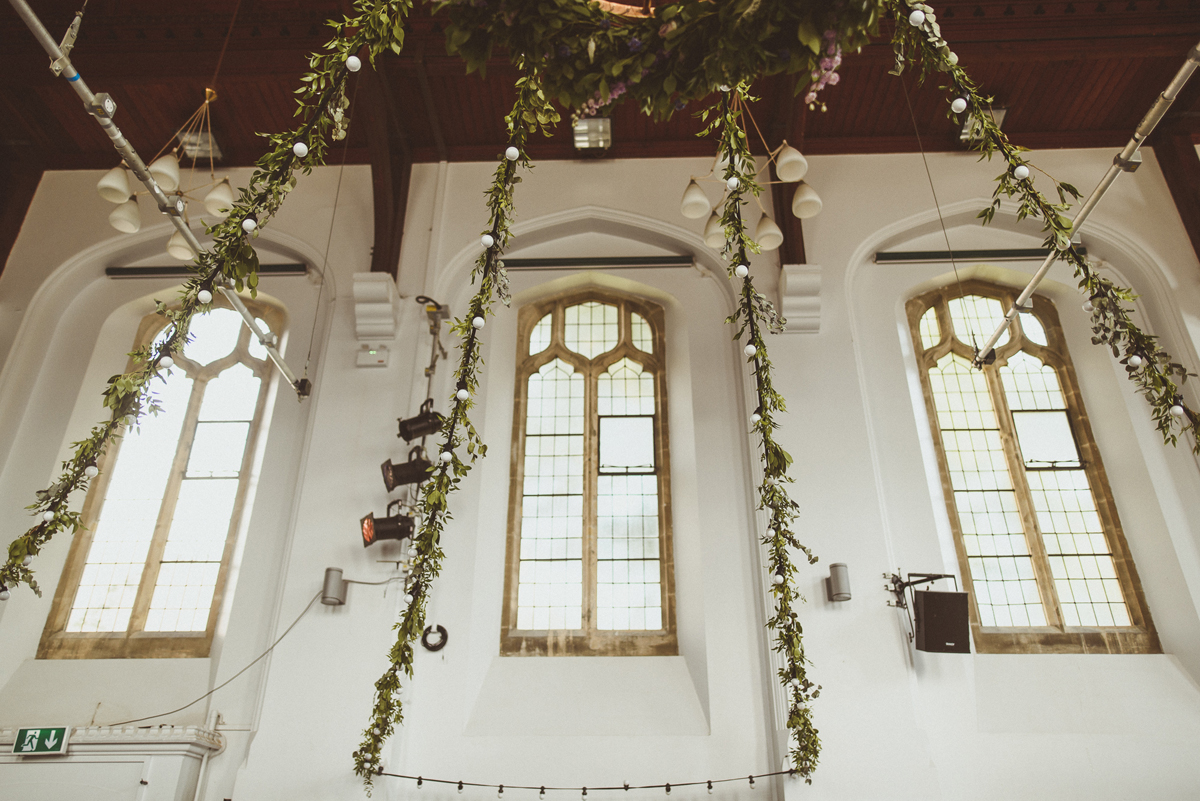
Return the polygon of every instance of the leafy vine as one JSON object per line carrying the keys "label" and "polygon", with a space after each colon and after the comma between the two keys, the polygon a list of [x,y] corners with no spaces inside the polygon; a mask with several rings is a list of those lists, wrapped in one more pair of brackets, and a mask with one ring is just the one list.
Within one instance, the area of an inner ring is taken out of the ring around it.
{"label": "leafy vine", "polygon": [[[487,448],[468,417],[478,385],[480,365],[480,334],[497,298],[508,305],[508,279],[501,257],[509,240],[515,187],[522,179],[515,174],[518,167],[531,167],[525,151],[528,135],[540,129],[546,136],[559,119],[543,90],[537,61],[521,57],[516,60],[524,75],[517,81],[517,99],[506,121],[509,145],[500,160],[486,195],[491,223],[481,238],[484,249],[472,272],[472,281],[478,280],[480,286],[468,305],[468,314],[454,322],[451,330],[460,337],[462,353],[456,373],[456,390],[451,400],[451,413],[444,419],[439,459],[421,488],[417,507],[423,523],[412,539],[416,551],[406,585],[406,606],[395,628],[398,637],[389,654],[391,665],[377,682],[371,722],[354,754],[356,772],[370,789],[374,775],[380,770],[380,750],[404,715],[398,695],[402,674],[413,677],[414,642],[423,635],[429,587],[440,571],[444,555],[440,543],[446,522],[451,518],[448,501],[477,458],[484,457]],[[467,454],[465,462],[455,450],[465,443]]]}
{"label": "leafy vine", "polygon": [[786,472],[793,459],[776,441],[773,433],[780,427],[775,415],[786,411],[784,398],[774,389],[771,364],[763,334],[780,332],[786,323],[770,301],[756,289],[749,271],[748,253],[759,253],[760,247],[748,236],[741,210],[746,194],[758,195],[762,189],[755,181],[745,128],[742,124],[743,104],[751,99],[745,82],[739,84],[703,113],[705,118],[714,117],[701,136],[716,132],[726,167],[723,174],[728,190],[721,220],[727,240],[722,254],[730,261],[729,276],[741,281],[737,310],[726,320],[737,327],[734,339],[746,339],[744,351],[754,376],[754,390],[758,405],[751,418],[752,430],[758,437],[763,467],[758,506],[768,514],[768,528],[761,542],[767,547],[775,609],[766,625],[775,632],[774,649],[786,660],[778,675],[788,694],[788,715],[786,724],[793,738],[789,748],[790,765],[809,784],[820,755],[820,741],[812,720],[811,701],[818,697],[821,687],[808,680],[801,626],[793,605],[804,600],[792,585],[795,572],[790,547],[803,553],[811,565],[818,558],[799,541],[792,527],[800,507],[790,497],[786,486],[793,481]]}
{"label": "leafy vine", "polygon": [[1187,405],[1180,388],[1188,378],[1195,376],[1161,347],[1156,337],[1143,332],[1132,319],[1132,310],[1123,305],[1136,300],[1136,293],[1098,274],[1094,265],[1072,245],[1073,223],[1066,215],[1080,194],[1077,188],[1048,176],[1059,202],[1053,202],[1036,188],[1028,160],[1021,155],[1028,151],[1011,143],[992,118],[990,97],[986,97],[958,63],[958,58],[942,37],[933,7],[918,0],[887,0],[896,19],[893,43],[896,59],[895,74],[899,75],[908,61],[916,61],[920,81],[935,73],[945,73],[950,117],[966,113],[974,120],[976,136],[969,142],[985,159],[999,153],[1007,169],[997,177],[992,203],[978,215],[986,224],[992,221],[1002,198],[1018,198],[1017,219],[1041,219],[1047,248],[1072,267],[1080,289],[1088,298],[1083,308],[1091,314],[1092,343],[1108,347],[1151,406],[1156,425],[1167,444],[1176,445],[1180,434],[1191,431],[1194,452],[1200,453],[1200,412]]}

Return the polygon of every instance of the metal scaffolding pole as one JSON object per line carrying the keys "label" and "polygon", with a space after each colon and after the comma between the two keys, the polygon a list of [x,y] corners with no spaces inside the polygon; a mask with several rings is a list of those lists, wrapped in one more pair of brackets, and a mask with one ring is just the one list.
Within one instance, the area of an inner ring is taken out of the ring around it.
{"label": "metal scaffolding pole", "polygon": [[[94,94],[25,0],[9,0],[11,5],[52,60],[52,72],[61,73],[84,103],[85,110],[93,116],[108,136],[128,167],[147,189],[162,213],[167,215],[196,255],[204,251],[202,246],[183,218],[184,203],[181,198],[171,198],[163,192],[141,158],[111,119],[116,111],[116,104],[107,93]],[[301,398],[307,397],[311,388],[307,379],[299,379],[286,363],[276,347],[274,334],[260,330],[253,315],[225,278],[218,273],[213,287],[223,295],[267,352],[269,357]]]}
{"label": "metal scaffolding pole", "polygon": [[[1113,164],[1080,208],[1072,223],[1072,234],[1078,233],[1081,226],[1121,172],[1134,172],[1142,161],[1138,150],[1164,116],[1181,90],[1200,64],[1200,43],[1189,51],[1186,60],[1172,80],[1140,122],[1128,143],[1114,158]],[[974,354],[973,365],[980,369],[1008,326],[1025,305],[1058,257],[1058,251],[1054,250],[1048,256],[1016,300],[1015,304],[982,347]]]}

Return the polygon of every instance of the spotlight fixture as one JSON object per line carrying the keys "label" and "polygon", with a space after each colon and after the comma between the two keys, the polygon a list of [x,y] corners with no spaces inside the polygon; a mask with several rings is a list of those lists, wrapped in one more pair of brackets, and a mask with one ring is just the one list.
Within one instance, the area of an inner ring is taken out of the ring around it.
{"label": "spotlight fixture", "polygon": [[399,431],[398,436],[408,442],[418,438],[423,438],[439,430],[443,424],[444,418],[440,413],[433,411],[433,398],[428,398],[420,407],[419,414],[410,418],[398,420]]}
{"label": "spotlight fixture", "polygon": [[387,517],[375,519],[373,512],[360,519],[360,527],[364,548],[380,540],[401,540],[406,538],[411,539],[415,530],[415,521],[412,516],[399,514],[391,514],[392,510],[399,507],[399,502],[393,502],[388,506]]}
{"label": "spotlight fixture", "polygon": [[381,466],[385,487],[390,493],[395,487],[422,482],[428,478],[432,463],[425,457],[423,448],[419,446],[410,450],[407,462],[397,465],[393,465],[390,459],[384,462]]}
{"label": "spotlight fixture", "polygon": [[573,124],[574,144],[577,149],[608,149],[612,144],[611,119],[600,117],[580,119]]}

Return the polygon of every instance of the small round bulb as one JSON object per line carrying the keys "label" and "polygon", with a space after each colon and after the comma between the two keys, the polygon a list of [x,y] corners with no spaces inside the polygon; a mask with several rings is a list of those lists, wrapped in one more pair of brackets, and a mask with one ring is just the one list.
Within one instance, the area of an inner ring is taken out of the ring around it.
{"label": "small round bulb", "polygon": [[303,158],[308,155],[309,150],[308,146],[304,142],[298,141],[292,147],[293,154],[299,158]]}
{"label": "small round bulb", "polygon": [[482,246],[486,249],[490,249],[495,244],[495,240],[491,234],[483,234],[480,239]]}
{"label": "small round bulb", "polygon": [[789,682],[790,687],[794,690],[799,690],[801,687],[801,682],[796,678],[792,678]]}
{"label": "small round bulb", "polygon": [[197,301],[202,304],[208,304],[212,302],[213,298],[212,292],[206,289],[202,289],[197,294]]}
{"label": "small round bulb", "polygon": [[453,453],[450,451],[442,451],[439,456],[440,461],[444,463],[448,463],[452,461],[453,457]]}
{"label": "small round bulb", "polygon": [[908,20],[910,24],[915,27],[921,26],[925,21],[926,17],[924,12],[919,9],[915,9],[909,16]]}
{"label": "small round bulb", "polygon": [[760,422],[762,418],[760,414],[755,413],[750,416],[751,424],[756,424]]}
{"label": "small round bulb", "polygon": [[477,316],[472,319],[472,325],[476,330],[481,329],[485,326],[486,322],[483,317]]}
{"label": "small round bulb", "polygon": [[772,580],[775,585],[782,585],[784,582],[784,576],[780,574],[775,574]]}
{"label": "small round bulb", "polygon": [[356,73],[360,70],[362,65],[361,60],[356,56],[352,55],[347,58],[345,63],[348,71],[352,73]]}
{"label": "small round bulb", "polygon": [[372,729],[372,733],[377,736],[381,734],[381,730],[377,727]]}
{"label": "small round bulb", "polygon": [[752,356],[756,355],[757,351],[756,347],[752,344],[748,344],[743,349],[746,356]]}
{"label": "small round bulb", "polygon": [[520,151],[514,146],[509,146],[505,152],[505,158],[510,161],[516,161],[520,155]]}
{"label": "small round bulb", "polygon": [[407,555],[411,558],[415,558],[418,554],[418,550],[414,547],[410,547],[407,552]]}
{"label": "small round bulb", "polygon": [[1092,301],[1088,300],[1082,304],[1082,309],[1086,312],[1090,313],[1094,311],[1095,307]]}
{"label": "small round bulb", "polygon": [[735,275],[739,278],[745,278],[749,272],[749,267],[745,264],[738,264],[734,271]]}
{"label": "small round bulb", "polygon": [[84,469],[84,473],[87,477],[91,478],[95,478],[99,473],[98,468],[94,465],[89,465]]}
{"label": "small round bulb", "polygon": [[469,399],[470,395],[469,391],[464,388],[458,390],[456,394],[456,398],[460,401],[465,401]]}
{"label": "small round bulb", "polygon": [[10,592],[6,589],[2,589],[4,590],[0,590],[0,601],[7,601],[10,597]]}
{"label": "small round bulb", "polygon": [[736,176],[732,176],[726,181],[726,185],[729,191],[736,191],[740,184],[739,180]]}
{"label": "small round bulb", "polygon": [[414,602],[414,597],[410,594],[405,594],[404,599],[403,599],[406,605],[410,605]]}
{"label": "small round bulb", "polygon": [[55,512],[49,510],[44,512],[42,516],[43,520],[47,522],[52,522],[55,518]]}
{"label": "small round bulb", "polygon": [[159,366],[164,369],[169,369],[174,366],[174,361],[172,357],[168,356],[163,356],[159,361]]}
{"label": "small round bulb", "polygon": [[1174,417],[1178,419],[1184,417],[1185,412],[1184,408],[1180,405],[1177,404],[1170,407],[1170,414]]}
{"label": "small round bulb", "polygon": [[1128,364],[1132,367],[1137,368],[1141,366],[1143,362],[1142,357],[1135,355],[1129,357]]}
{"label": "small round bulb", "polygon": [[22,561],[22,566],[28,566],[32,561],[32,555],[25,555]]}
{"label": "small round bulb", "polygon": [[963,112],[966,110],[968,103],[965,97],[959,97],[952,100],[951,107],[952,112],[958,114]]}
{"label": "small round bulb", "polygon": [[1029,168],[1026,165],[1022,164],[1014,168],[1013,175],[1017,180],[1024,180],[1028,178],[1030,174]]}
{"label": "small round bulb", "polygon": [[248,216],[242,221],[241,226],[246,233],[252,233],[258,226],[257,221],[253,216]]}

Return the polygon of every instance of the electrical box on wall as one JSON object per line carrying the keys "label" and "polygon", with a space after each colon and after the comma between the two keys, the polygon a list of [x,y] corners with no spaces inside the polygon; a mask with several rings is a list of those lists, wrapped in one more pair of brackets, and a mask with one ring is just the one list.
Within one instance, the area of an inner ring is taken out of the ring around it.
{"label": "electrical box on wall", "polygon": [[364,343],[357,354],[357,367],[384,367],[388,366],[389,351],[387,347],[383,345],[373,346]]}

